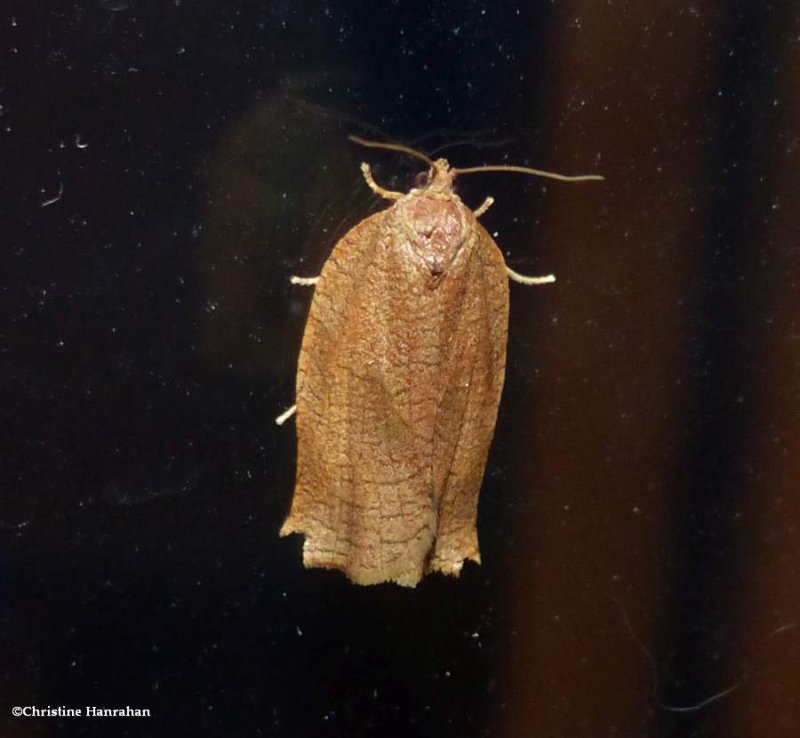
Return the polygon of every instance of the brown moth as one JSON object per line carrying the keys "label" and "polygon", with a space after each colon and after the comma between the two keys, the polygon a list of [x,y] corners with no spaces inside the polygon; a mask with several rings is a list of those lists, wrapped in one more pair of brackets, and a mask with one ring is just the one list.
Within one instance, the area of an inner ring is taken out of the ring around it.
{"label": "brown moth", "polygon": [[413,588],[428,571],[458,576],[466,559],[481,563],[476,528],[478,499],[504,379],[509,305],[508,278],[530,285],[555,281],[554,276],[524,277],[510,270],[493,239],[476,219],[494,202],[490,197],[473,213],[453,191],[454,176],[477,171],[515,171],[567,180],[603,179],[597,176],[567,177],[521,167],[481,167],[453,170],[445,159],[432,160],[403,146],[355,140],[359,144],[406,152],[425,161],[429,168],[425,184],[405,194],[385,190],[374,182],[368,164],[361,164],[368,187],[394,204],[360,222],[337,243],[318,278],[291,278],[295,284],[316,285],[302,343],[296,382],[296,405],[276,420],[280,424],[296,411],[298,450],[296,484],[291,510],[279,534],[303,533],[303,565],[341,570],[357,585],[390,581]]}

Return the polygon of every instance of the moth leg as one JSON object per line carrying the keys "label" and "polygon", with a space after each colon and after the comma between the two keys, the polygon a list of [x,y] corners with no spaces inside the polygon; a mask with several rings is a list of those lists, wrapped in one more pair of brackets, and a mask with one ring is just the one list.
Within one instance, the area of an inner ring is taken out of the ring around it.
{"label": "moth leg", "polygon": [[320,278],[319,276],[315,277],[308,277],[290,276],[290,283],[292,284],[304,286],[311,286],[316,285]]}
{"label": "moth leg", "polygon": [[506,265],[506,270],[510,279],[516,282],[526,285],[535,285],[552,283],[556,281],[556,277],[553,274],[541,276],[526,276],[516,272]]}
{"label": "moth leg", "polygon": [[361,169],[368,186],[378,195],[386,199],[395,200],[401,199],[406,196],[404,193],[389,191],[379,186],[373,179],[370,167],[367,163],[361,163]]}
{"label": "moth leg", "polygon": [[476,218],[477,218],[484,214],[495,201],[493,197],[488,196],[484,201],[473,213]]}
{"label": "moth leg", "polygon": [[297,407],[296,403],[288,409],[283,413],[275,419],[276,425],[281,426],[290,418],[295,414]]}

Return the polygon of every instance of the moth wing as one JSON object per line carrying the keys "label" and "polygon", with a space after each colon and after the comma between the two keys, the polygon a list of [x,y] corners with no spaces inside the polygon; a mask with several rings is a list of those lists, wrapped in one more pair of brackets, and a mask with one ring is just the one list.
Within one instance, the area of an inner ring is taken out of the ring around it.
{"label": "moth wing", "polygon": [[480,563],[477,527],[478,500],[489,450],[493,436],[505,372],[509,304],[507,271],[503,255],[491,237],[480,224],[475,223],[477,238],[464,282],[466,289],[459,318],[453,325],[448,373],[436,423],[433,458],[438,491],[437,530],[433,554],[429,562],[428,569],[458,576],[465,558]]}
{"label": "moth wing", "polygon": [[393,407],[395,399],[389,389],[398,368],[385,365],[396,359],[398,288],[393,268],[385,261],[392,242],[383,227],[386,210],[360,222],[339,241],[322,270],[309,313],[298,366],[296,419],[298,440],[297,477],[291,511],[280,534],[304,533],[303,561],[307,567],[339,568],[360,585],[389,580],[413,587],[420,579],[433,542],[435,522],[431,499],[430,473],[425,477],[432,448],[422,449],[417,427]]}

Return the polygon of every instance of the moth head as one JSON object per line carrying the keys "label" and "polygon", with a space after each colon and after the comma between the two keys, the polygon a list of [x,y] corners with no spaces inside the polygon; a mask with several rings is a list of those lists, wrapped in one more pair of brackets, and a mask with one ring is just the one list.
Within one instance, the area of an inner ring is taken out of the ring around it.
{"label": "moth head", "polygon": [[455,192],[455,170],[451,169],[448,163],[444,158],[431,163],[430,168],[416,174],[413,183],[413,191],[417,191],[426,190],[432,192],[450,193]]}

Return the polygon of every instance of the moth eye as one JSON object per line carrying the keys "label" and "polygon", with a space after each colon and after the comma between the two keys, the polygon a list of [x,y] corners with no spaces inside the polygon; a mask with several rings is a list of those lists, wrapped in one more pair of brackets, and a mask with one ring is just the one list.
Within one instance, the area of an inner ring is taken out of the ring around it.
{"label": "moth eye", "polygon": [[416,174],[414,180],[413,185],[415,189],[423,189],[427,187],[430,183],[430,171],[423,171]]}

